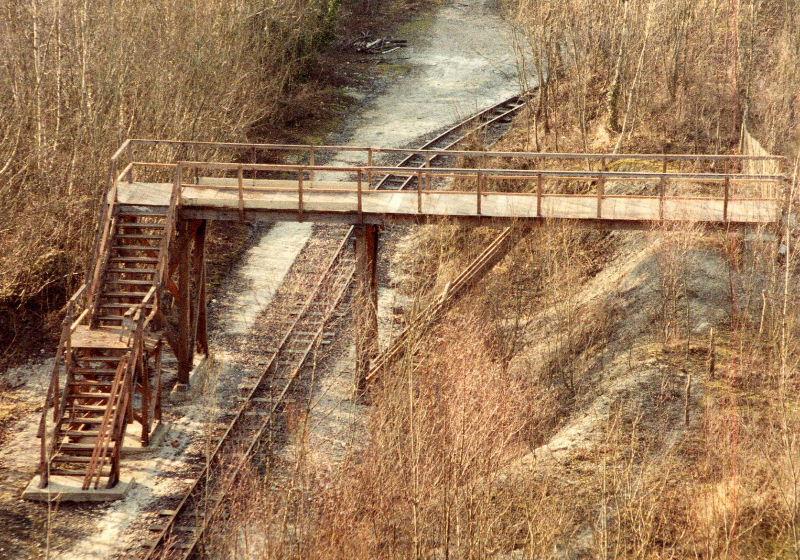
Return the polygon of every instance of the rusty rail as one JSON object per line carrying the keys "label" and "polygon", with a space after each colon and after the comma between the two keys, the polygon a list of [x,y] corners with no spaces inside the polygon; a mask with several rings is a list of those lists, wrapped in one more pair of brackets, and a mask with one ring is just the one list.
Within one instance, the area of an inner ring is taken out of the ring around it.
{"label": "rusty rail", "polygon": [[[173,556],[180,558],[188,558],[195,554],[209,525],[222,507],[224,497],[268,428],[309,355],[314,345],[320,338],[332,314],[351,286],[354,274],[354,267],[349,265],[345,271],[341,285],[332,295],[326,290],[334,279],[334,270],[344,262],[354,229],[350,228],[340,242],[320,279],[285,334],[258,382],[247,395],[246,399],[215,448],[209,461],[166,523],[153,544],[148,548],[145,558],[151,560]],[[180,548],[170,546],[171,539],[181,537],[173,531],[178,525],[178,520],[189,513],[194,498],[204,491],[204,485],[209,476],[211,468],[221,460],[226,444],[232,440],[238,426],[244,425],[245,414],[275,366],[278,357],[300,323],[302,316],[324,297],[328,296],[327,310],[299,363],[276,398],[268,415],[259,428],[249,436],[250,444],[235,465],[235,469],[209,515],[205,516],[197,529]],[[456,125],[425,145],[432,146],[442,142],[450,146],[470,133],[472,127]],[[237,166],[237,189],[242,190],[241,167]],[[371,175],[359,174],[359,191],[361,191],[361,180],[365,178],[368,187]],[[471,124],[488,110],[466,120]],[[367,148],[368,157],[372,163],[373,154],[371,149]],[[318,151],[316,147],[312,147],[312,161]],[[127,153],[127,147],[123,147],[117,153]],[[454,135],[460,135],[454,142]]]}

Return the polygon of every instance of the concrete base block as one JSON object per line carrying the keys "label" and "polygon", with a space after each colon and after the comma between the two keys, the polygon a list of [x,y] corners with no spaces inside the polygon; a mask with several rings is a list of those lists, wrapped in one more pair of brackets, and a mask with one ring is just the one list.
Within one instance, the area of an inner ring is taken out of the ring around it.
{"label": "concrete base block", "polygon": [[208,356],[201,356],[189,374],[189,384],[176,383],[170,393],[168,398],[171,403],[178,403],[188,401],[191,397],[191,390],[196,387],[201,386],[208,369],[209,364],[211,360]]}
{"label": "concrete base block", "polygon": [[122,457],[146,453],[160,446],[163,442],[169,430],[169,423],[158,422],[150,434],[148,446],[143,446],[141,440],[141,425],[136,422],[128,426],[121,451]]}
{"label": "concrete base block", "polygon": [[108,489],[104,487],[102,482],[98,489],[82,490],[83,479],[79,477],[50,476],[48,487],[39,488],[40,476],[36,475],[22,493],[22,499],[45,502],[104,502],[118,500],[124,498],[135,483],[133,479],[127,481],[121,480],[112,488]]}

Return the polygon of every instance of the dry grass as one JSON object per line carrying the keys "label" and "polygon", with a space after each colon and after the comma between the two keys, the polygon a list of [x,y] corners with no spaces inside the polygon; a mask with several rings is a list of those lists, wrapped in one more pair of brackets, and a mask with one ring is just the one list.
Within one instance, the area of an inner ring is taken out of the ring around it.
{"label": "dry grass", "polygon": [[[323,474],[300,462],[294,471],[300,490],[289,500],[280,498],[271,483],[256,485],[259,495],[271,496],[270,543],[257,558],[800,558],[800,441],[798,271],[794,251],[781,255],[774,239],[763,243],[694,228],[605,237],[565,227],[538,231],[524,239],[466,303],[452,310],[449,321],[423,337],[372,394],[368,438],[341,470]],[[561,150],[712,151],[736,148],[741,110],[768,92],[781,102],[761,106],[779,134],[767,142],[776,147],[797,132],[789,120],[793,71],[757,94],[738,77],[768,75],[776,69],[754,59],[771,52],[795,52],[796,16],[785,3],[661,2],[523,2],[517,2],[519,21],[553,77],[529,122],[517,127],[503,147]],[[403,273],[411,279],[410,294],[437,293],[492,236],[492,231],[442,227],[423,231],[409,240]],[[637,258],[636,279],[611,275],[603,290],[592,279]],[[713,349],[708,344],[708,327],[716,328]]]}
{"label": "dry grass", "polygon": [[96,6],[75,0],[6,2],[0,10],[0,225],[0,339],[5,345],[30,322],[56,308],[79,282],[91,250],[98,199],[108,186],[108,158],[127,136],[242,141],[256,124],[262,127],[279,113],[282,95],[309,62],[334,25],[339,3],[316,0],[295,0],[277,3],[258,0],[206,1],[190,4],[174,0],[161,0],[140,5],[117,1]]}

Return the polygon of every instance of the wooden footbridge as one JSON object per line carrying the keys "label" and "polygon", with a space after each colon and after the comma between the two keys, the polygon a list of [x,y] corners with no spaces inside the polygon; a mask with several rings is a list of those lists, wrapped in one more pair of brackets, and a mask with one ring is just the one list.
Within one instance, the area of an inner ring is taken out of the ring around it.
{"label": "wooden footbridge", "polygon": [[[377,357],[377,290],[378,228],[389,223],[455,223],[506,228],[451,290],[456,293],[489,269],[510,247],[509,225],[538,226],[557,219],[597,228],[650,229],[666,223],[695,224],[716,228],[753,228],[780,222],[787,192],[782,158],[713,155],[583,154],[386,149],[371,147],[309,146],[129,140],[111,158],[111,186],[103,198],[93,263],[84,286],[70,299],[40,427],[41,449],[39,485],[46,488],[52,476],[79,477],[84,489],[113,486],[119,481],[121,444],[130,423],[138,424],[144,445],[161,413],[161,353],[167,343],[178,360],[178,383],[187,383],[195,354],[208,352],[206,324],[205,236],[209,220],[260,222],[303,221],[346,224],[352,227],[331,252],[329,264],[306,294],[263,375],[281,380],[268,390],[273,414],[354,278],[356,282],[357,387],[399,352],[395,344],[386,355]],[[221,442],[219,448],[251,449],[269,421],[246,416],[244,406],[227,432],[243,434],[233,443]],[[298,325],[312,337],[294,336]],[[300,348],[301,358],[293,363],[288,357]],[[255,402],[261,388],[255,387],[248,398]],[[163,530],[161,547],[172,525]],[[199,537],[190,540],[193,551]]]}

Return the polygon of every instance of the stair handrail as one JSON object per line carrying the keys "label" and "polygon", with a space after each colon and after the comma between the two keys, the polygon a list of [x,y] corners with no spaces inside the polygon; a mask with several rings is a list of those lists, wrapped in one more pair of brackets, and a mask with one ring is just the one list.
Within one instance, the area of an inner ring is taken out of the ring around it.
{"label": "stair handrail", "polygon": [[[95,489],[99,486],[102,470],[108,458],[109,442],[114,441],[117,447],[121,446],[124,435],[125,417],[131,395],[132,383],[135,371],[143,357],[144,332],[158,311],[157,298],[149,314],[143,312],[156,297],[156,286],[152,286],[140,302],[132,304],[123,316],[123,325],[121,337],[127,336],[128,353],[121,359],[111,388],[109,401],[98,434],[83,485],[84,490],[88,489],[94,477]],[[117,457],[119,451],[115,448],[112,460],[112,477],[119,467]]]}
{"label": "stair handrail", "polygon": [[107,249],[114,223],[114,210],[116,203],[119,178],[118,173],[118,160],[123,149],[127,147],[130,142],[126,141],[120,149],[111,157],[109,174],[110,184],[108,190],[104,192],[101,198],[101,205],[99,225],[93,245],[93,265],[88,269],[87,278],[89,285],[88,300],[91,304],[91,324],[96,325],[96,318],[99,301],[99,287],[102,273],[107,261],[106,256],[111,253]]}
{"label": "stair handrail", "polygon": [[111,438],[110,424],[112,411],[120,412],[119,402],[124,390],[120,390],[120,385],[124,383],[129,369],[129,360],[130,356],[126,355],[119,361],[110,392],[110,397],[99,428],[91,458],[88,466],[86,472],[82,486],[83,490],[88,490],[93,477],[97,474],[96,489],[102,472],[103,460],[106,454],[108,442]]}
{"label": "stair handrail", "polygon": [[65,405],[67,387],[70,379],[65,383],[64,392],[60,396],[60,375],[62,354],[66,370],[69,374],[69,363],[72,345],[71,340],[72,334],[78,326],[86,317],[89,309],[85,309],[75,318],[76,310],[80,308],[87,287],[84,283],[70,298],[65,305],[65,316],[62,322],[62,329],[56,352],[45,401],[38,428],[37,435],[40,439],[40,487],[44,487],[48,484],[49,474],[49,458],[48,449],[54,445],[55,439],[54,437],[48,446],[48,423],[47,419],[49,408],[53,406],[53,421],[57,422]]}
{"label": "stair handrail", "polygon": [[159,291],[160,293],[162,287],[166,285],[168,271],[169,251],[176,233],[177,221],[177,210],[180,203],[180,198],[182,178],[182,173],[183,165],[179,161],[176,165],[175,176],[171,193],[164,231],[164,236],[161,242],[161,247],[157,272]]}

